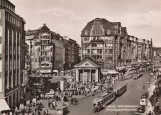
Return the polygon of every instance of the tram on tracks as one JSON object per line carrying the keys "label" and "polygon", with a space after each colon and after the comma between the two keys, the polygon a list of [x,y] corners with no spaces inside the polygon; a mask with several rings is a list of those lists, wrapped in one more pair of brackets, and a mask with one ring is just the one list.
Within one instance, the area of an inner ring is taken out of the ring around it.
{"label": "tram on tracks", "polygon": [[100,111],[106,107],[106,105],[110,104],[112,102],[118,97],[120,96],[127,91],[127,85],[124,85],[122,86],[118,89],[114,91],[109,92],[111,93],[106,93],[94,99],[93,104],[93,112],[97,112]]}
{"label": "tram on tracks", "polygon": [[127,85],[123,85],[123,86],[115,91],[116,93],[116,97],[119,97],[120,96],[127,91]]}
{"label": "tram on tracks", "polygon": [[114,91],[110,93],[106,93],[100,96],[95,99],[94,98],[93,105],[93,111],[96,112],[101,110],[105,107],[107,107],[105,106],[115,100],[116,96],[116,93]]}

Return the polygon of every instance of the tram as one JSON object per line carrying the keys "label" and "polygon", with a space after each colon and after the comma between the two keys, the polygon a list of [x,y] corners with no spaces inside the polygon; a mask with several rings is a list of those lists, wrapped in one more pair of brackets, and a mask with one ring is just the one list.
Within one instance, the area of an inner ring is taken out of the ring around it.
{"label": "tram", "polygon": [[110,104],[112,102],[118,97],[120,96],[127,91],[127,85],[124,85],[122,86],[118,89],[114,91],[110,91],[110,93],[106,93],[94,99],[93,104],[93,112],[97,112],[101,110],[106,107],[106,105]]}
{"label": "tram", "polygon": [[116,96],[116,94],[114,91],[110,93],[106,93],[100,96],[95,99],[94,98],[93,105],[93,111],[96,112],[101,110],[106,107],[106,105],[110,103],[115,100]]}
{"label": "tram", "polygon": [[127,85],[123,85],[123,86],[115,91],[116,92],[116,96],[119,97],[120,96],[127,91]]}

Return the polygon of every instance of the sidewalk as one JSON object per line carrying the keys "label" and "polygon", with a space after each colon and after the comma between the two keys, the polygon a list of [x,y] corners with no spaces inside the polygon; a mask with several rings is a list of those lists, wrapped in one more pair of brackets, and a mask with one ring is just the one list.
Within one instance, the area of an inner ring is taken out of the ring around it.
{"label": "sidewalk", "polygon": [[[153,79],[155,77],[154,75],[151,81],[151,83],[149,89],[148,88],[149,96],[148,103],[146,107],[145,111],[143,115],[149,115],[147,114],[151,111],[153,114],[154,112],[154,111],[153,107],[156,102],[156,98],[157,97],[153,96],[153,92],[155,88],[154,82],[156,81]],[[159,114],[154,114],[157,115],[161,115]]]}

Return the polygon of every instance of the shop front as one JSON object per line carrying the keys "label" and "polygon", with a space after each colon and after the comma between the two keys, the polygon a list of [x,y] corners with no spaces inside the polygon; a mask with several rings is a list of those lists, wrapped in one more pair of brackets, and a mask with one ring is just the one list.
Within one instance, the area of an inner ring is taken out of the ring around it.
{"label": "shop front", "polygon": [[118,81],[119,77],[119,72],[115,70],[101,70],[104,76],[106,76],[107,79],[109,79],[109,82],[106,83],[109,83],[114,84]]}
{"label": "shop front", "polygon": [[100,80],[100,68],[98,64],[91,59],[88,58],[84,60],[78,64],[74,66],[75,70],[75,81],[78,82],[82,82],[83,84],[87,84],[93,82],[99,82]]}

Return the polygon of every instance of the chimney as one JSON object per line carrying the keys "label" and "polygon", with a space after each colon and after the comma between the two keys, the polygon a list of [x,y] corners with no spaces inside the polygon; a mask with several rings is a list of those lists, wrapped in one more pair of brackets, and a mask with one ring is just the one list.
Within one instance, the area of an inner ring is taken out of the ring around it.
{"label": "chimney", "polygon": [[46,23],[44,23],[43,26],[46,26]]}

